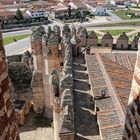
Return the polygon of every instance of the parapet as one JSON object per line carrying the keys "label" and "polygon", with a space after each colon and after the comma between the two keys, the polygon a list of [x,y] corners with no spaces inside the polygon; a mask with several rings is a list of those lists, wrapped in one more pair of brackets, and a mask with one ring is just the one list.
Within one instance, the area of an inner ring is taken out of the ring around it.
{"label": "parapet", "polygon": [[88,34],[86,28],[82,28],[80,32],[79,37],[87,38],[88,36]]}
{"label": "parapet", "polygon": [[52,33],[50,37],[48,39],[47,45],[55,45],[59,44],[59,40],[58,36],[53,33]]}
{"label": "parapet", "polygon": [[118,40],[127,40],[128,42],[129,39],[125,32],[124,32],[119,36]]}
{"label": "parapet", "polygon": [[98,39],[98,38],[95,32],[94,31],[90,31],[88,35],[88,38],[91,38]]}
{"label": "parapet", "polygon": [[65,24],[63,27],[62,33],[63,32],[65,32],[70,33],[70,29],[68,25],[69,24]]}
{"label": "parapet", "polygon": [[45,34],[45,30],[44,27],[40,26],[36,26],[38,27],[33,28],[31,37],[31,41],[36,41],[40,40],[41,41],[42,40],[42,36]]}
{"label": "parapet", "polygon": [[112,35],[108,32],[105,34],[104,33],[103,39],[113,39]]}
{"label": "parapet", "polygon": [[59,134],[60,138],[69,139],[67,138],[74,139],[74,112],[73,105],[74,107],[73,100],[73,85],[74,87],[73,80],[73,71],[72,54],[72,49],[70,44],[67,44],[65,51],[65,60],[63,69],[62,76],[60,80],[60,86],[61,102],[61,106],[62,110],[61,115],[61,122]]}
{"label": "parapet", "polygon": [[74,133],[74,113],[73,106],[67,105],[64,107],[64,111],[62,117],[63,121],[61,125],[61,129],[60,130],[59,135],[64,134],[70,133]]}

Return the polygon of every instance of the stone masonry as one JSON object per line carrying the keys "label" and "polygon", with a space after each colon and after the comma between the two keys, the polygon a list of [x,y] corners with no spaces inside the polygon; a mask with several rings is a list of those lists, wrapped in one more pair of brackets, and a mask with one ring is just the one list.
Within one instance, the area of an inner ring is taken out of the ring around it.
{"label": "stone masonry", "polygon": [[[73,25],[71,30],[68,25],[64,25],[62,32],[62,37],[61,34],[60,28],[56,24],[52,30],[50,26],[46,33],[44,27],[36,27],[33,31],[31,38],[32,49],[34,66],[34,75],[32,81],[33,96],[34,108],[37,113],[45,106],[45,116],[53,120],[54,124],[54,134],[55,140],[75,140],[74,112],[74,102],[73,104],[74,98],[73,90],[74,85],[73,74],[73,62],[74,64],[73,58],[78,58],[82,57],[85,49],[86,53],[90,54],[90,49],[94,48],[100,48],[104,51],[106,49],[110,51],[113,49],[125,49],[129,48],[127,43],[127,47],[118,47],[113,44],[113,37],[108,33],[105,34],[102,39],[101,44],[98,43],[98,38],[94,31],[93,31],[88,34],[86,28],[81,27],[76,32],[76,29]],[[131,48],[131,44],[129,49],[137,49],[137,39],[135,42],[135,47]],[[123,32],[123,36],[125,36],[126,40],[122,40],[123,45],[127,41],[127,37]]]}

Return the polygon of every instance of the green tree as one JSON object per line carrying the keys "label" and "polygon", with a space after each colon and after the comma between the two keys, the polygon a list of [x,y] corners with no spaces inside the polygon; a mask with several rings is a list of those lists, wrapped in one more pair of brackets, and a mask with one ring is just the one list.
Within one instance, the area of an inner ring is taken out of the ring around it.
{"label": "green tree", "polygon": [[71,14],[71,6],[69,4],[68,9],[68,17],[70,20]]}
{"label": "green tree", "polygon": [[19,9],[17,9],[16,14],[17,21],[18,20],[23,20],[24,18],[21,10]]}

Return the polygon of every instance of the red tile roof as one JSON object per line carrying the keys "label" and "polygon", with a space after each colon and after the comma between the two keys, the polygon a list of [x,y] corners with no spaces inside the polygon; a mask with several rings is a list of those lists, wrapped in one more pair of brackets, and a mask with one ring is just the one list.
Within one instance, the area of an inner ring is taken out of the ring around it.
{"label": "red tile roof", "polygon": [[[126,69],[128,68],[121,65],[116,62],[113,61],[108,58],[107,58],[104,56],[102,56],[102,59],[107,72],[113,85],[120,100],[120,103],[125,112],[128,102],[129,94],[131,89],[131,85],[133,76],[133,71]],[[122,55],[124,55],[123,53]]]}

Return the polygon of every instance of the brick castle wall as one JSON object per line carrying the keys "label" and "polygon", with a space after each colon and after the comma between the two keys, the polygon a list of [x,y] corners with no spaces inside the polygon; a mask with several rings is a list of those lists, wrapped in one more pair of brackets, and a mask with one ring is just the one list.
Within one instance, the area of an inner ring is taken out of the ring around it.
{"label": "brick castle wall", "polygon": [[3,45],[3,41],[2,36],[0,31],[0,140],[19,140],[19,137],[17,132],[16,119],[15,112],[12,99],[11,100],[10,94],[10,90],[8,74],[7,72],[5,60],[5,54]]}

